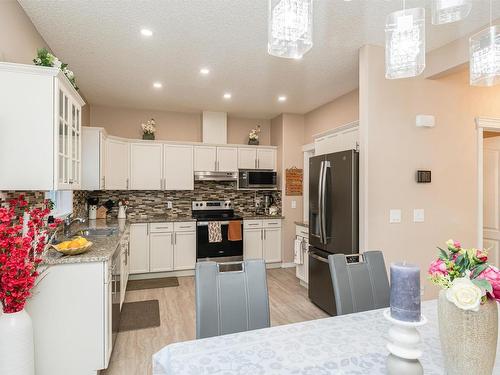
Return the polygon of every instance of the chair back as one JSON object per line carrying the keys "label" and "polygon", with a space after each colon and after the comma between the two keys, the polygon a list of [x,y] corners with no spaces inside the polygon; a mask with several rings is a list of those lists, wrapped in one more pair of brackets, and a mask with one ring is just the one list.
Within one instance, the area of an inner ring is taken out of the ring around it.
{"label": "chair back", "polygon": [[[351,313],[377,309],[389,306],[390,296],[390,288],[384,261],[383,255],[381,251],[368,251],[360,255],[360,262],[348,263],[345,255],[341,254],[335,254],[328,257],[332,282],[338,316]],[[347,257],[352,258],[352,254]]]}
{"label": "chair back", "polygon": [[232,333],[270,327],[270,317],[265,262],[261,259],[243,261],[241,265],[241,270],[235,271],[221,271],[222,265],[214,262],[197,262],[195,276],[196,300],[196,335],[197,339]]}

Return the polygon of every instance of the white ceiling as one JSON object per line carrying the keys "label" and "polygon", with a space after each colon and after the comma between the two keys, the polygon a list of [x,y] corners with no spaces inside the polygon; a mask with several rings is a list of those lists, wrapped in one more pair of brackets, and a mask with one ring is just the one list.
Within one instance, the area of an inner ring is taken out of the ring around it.
{"label": "white ceiling", "polygon": [[[300,61],[277,58],[267,55],[267,0],[151,0],[147,1],[47,0],[18,0],[54,52],[74,70],[81,90],[92,104],[137,108],[182,111],[217,110],[240,116],[270,118],[281,112],[304,113],[356,88],[358,84],[358,49],[365,44],[384,45],[384,27],[386,14],[401,8],[402,0],[314,0],[314,48]],[[489,0],[475,0],[471,15],[463,22],[435,27],[430,24],[430,0],[406,0],[407,7],[427,5],[427,50],[433,50],[488,23]],[[140,28],[149,27],[155,34],[147,39],[140,35]],[[500,16],[500,1],[494,0],[494,17]],[[199,74],[199,69],[206,66],[212,70],[206,78]],[[154,81],[162,81],[163,89],[159,90],[151,88]],[[233,93],[230,101],[222,100],[222,94],[227,91]],[[289,99],[282,104],[277,101],[278,95],[286,95]]]}

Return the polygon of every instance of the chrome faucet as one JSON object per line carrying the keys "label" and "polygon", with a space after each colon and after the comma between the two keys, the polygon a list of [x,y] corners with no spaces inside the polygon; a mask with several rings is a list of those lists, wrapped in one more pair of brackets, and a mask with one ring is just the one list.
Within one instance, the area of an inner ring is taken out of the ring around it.
{"label": "chrome faucet", "polygon": [[83,223],[85,222],[85,218],[73,218],[73,216],[74,215],[70,214],[68,215],[67,215],[63,222],[64,232],[64,234],[66,237],[70,235],[70,229],[73,223],[74,224],[76,222]]}

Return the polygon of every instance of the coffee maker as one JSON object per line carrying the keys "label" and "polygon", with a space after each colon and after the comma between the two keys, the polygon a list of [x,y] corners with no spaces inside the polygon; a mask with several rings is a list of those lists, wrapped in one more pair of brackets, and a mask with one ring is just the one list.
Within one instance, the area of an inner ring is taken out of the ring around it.
{"label": "coffee maker", "polygon": [[274,199],[272,195],[270,194],[265,194],[264,197],[264,206],[265,214],[268,215],[269,213],[269,209],[272,205],[274,203]]}

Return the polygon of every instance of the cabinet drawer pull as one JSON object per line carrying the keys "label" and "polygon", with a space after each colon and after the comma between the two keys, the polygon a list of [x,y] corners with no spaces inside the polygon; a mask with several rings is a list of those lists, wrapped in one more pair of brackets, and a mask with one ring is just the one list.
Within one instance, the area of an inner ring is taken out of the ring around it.
{"label": "cabinet drawer pull", "polygon": [[248,225],[251,226],[255,226],[260,224],[257,223],[249,223]]}
{"label": "cabinet drawer pull", "polygon": [[267,224],[272,225],[277,225],[280,223],[274,222],[270,222]]}
{"label": "cabinet drawer pull", "polygon": [[187,225],[185,226],[180,226],[180,228],[190,228],[192,227]]}

